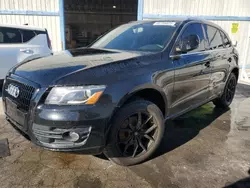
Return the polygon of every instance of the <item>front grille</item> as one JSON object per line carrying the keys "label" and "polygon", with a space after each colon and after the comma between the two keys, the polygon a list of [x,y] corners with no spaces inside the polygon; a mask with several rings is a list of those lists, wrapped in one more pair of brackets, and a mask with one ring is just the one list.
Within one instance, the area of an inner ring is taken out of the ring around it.
{"label": "front grille", "polygon": [[[26,112],[29,110],[31,100],[33,95],[35,91],[35,88],[31,86],[24,83],[19,82],[15,80],[9,79],[7,79],[4,86],[4,93],[5,97],[7,97],[11,99],[12,101],[16,103],[18,108],[21,109]],[[18,87],[20,92],[18,97],[16,98],[10,95],[6,90],[7,89],[9,84],[11,84],[17,87]]]}

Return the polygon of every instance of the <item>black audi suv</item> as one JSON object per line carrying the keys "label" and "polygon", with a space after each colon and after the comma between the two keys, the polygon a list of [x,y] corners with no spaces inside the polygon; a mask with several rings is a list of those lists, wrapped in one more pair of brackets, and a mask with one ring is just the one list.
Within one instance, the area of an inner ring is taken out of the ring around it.
{"label": "black audi suv", "polygon": [[149,159],[159,146],[164,135],[165,126],[165,120],[172,119],[213,100],[216,107],[225,108],[231,104],[234,96],[239,74],[238,61],[238,54],[227,34],[218,26],[210,22],[201,20],[188,19],[186,20],[171,20],[137,21],[122,25],[104,35],[88,47],[64,51],[55,55],[22,63],[11,69],[6,77],[3,87],[3,101],[6,117],[11,123],[15,127],[35,144],[54,151],[79,152],[86,154],[98,154],[103,153],[112,161],[118,164],[127,166],[137,164]]}

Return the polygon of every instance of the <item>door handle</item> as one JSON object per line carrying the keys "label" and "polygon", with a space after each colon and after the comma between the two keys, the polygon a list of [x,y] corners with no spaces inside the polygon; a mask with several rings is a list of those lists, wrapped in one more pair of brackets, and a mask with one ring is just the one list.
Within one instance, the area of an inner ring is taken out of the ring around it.
{"label": "door handle", "polygon": [[33,54],[35,52],[33,50],[29,49],[20,49],[20,52],[27,54]]}
{"label": "door handle", "polygon": [[209,68],[210,66],[210,62],[206,62],[205,65],[205,66]]}

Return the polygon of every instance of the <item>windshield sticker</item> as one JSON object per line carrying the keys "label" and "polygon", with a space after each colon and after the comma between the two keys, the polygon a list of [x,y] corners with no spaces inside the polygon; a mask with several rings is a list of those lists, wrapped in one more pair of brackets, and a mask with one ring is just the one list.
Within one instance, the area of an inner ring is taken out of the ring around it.
{"label": "windshield sticker", "polygon": [[175,27],[176,22],[156,22],[152,25],[159,26],[170,26]]}

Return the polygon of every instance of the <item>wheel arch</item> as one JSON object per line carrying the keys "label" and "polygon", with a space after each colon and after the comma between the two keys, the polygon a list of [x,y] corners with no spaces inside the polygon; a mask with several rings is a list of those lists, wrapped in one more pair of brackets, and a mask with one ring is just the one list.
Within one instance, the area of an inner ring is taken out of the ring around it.
{"label": "wheel arch", "polygon": [[144,85],[138,86],[134,88],[129,92],[119,101],[118,106],[119,107],[120,107],[129,102],[132,100],[134,100],[137,98],[141,98],[150,101],[154,103],[159,107],[162,112],[164,117],[167,115],[168,109],[168,102],[166,96],[164,92],[159,86],[150,84],[146,84]]}
{"label": "wheel arch", "polygon": [[[142,84],[135,87],[133,87],[127,90],[117,102],[116,104],[116,108],[113,111],[110,117],[107,121],[106,128],[105,126],[106,143],[109,136],[110,130],[112,126],[112,120],[115,115],[120,108],[124,105],[137,98],[148,100],[154,103],[157,103],[156,100],[158,96],[158,104],[156,104],[160,109],[162,111],[164,119],[167,115],[168,111],[169,111],[167,98],[164,92],[161,87],[155,84],[149,83],[151,84]],[[147,96],[151,96],[151,98],[149,97]],[[164,102],[161,101],[163,100]]]}

